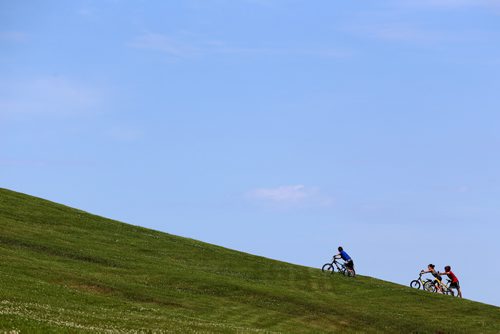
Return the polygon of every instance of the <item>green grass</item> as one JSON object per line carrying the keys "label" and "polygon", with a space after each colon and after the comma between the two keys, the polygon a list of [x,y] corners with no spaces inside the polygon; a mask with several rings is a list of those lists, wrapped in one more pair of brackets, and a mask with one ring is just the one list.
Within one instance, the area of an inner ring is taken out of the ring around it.
{"label": "green grass", "polygon": [[354,279],[335,275],[325,276],[320,270],[281,262],[106,219],[44,200],[0,188],[0,332],[142,332],[207,333],[323,333],[342,332],[489,333],[500,333],[500,309],[489,305],[424,292],[368,277],[360,276]]}

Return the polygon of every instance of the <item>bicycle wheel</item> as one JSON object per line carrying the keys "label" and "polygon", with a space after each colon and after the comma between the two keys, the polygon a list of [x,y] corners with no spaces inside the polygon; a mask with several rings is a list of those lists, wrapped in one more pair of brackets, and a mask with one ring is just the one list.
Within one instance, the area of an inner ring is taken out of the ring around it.
{"label": "bicycle wheel", "polygon": [[425,282],[423,287],[425,291],[431,292],[435,292],[437,291],[436,287],[433,283],[432,281],[427,281]]}
{"label": "bicycle wheel", "polygon": [[418,280],[414,280],[410,282],[410,286],[411,288],[420,289],[421,285],[420,281]]}
{"label": "bicycle wheel", "polygon": [[334,268],[332,264],[331,263],[328,263],[324,264],[322,268],[322,272],[327,273],[332,273],[334,272]]}
{"label": "bicycle wheel", "polygon": [[455,296],[455,292],[454,294],[453,290],[449,289],[446,289],[444,292],[444,294],[449,295],[453,297]]}

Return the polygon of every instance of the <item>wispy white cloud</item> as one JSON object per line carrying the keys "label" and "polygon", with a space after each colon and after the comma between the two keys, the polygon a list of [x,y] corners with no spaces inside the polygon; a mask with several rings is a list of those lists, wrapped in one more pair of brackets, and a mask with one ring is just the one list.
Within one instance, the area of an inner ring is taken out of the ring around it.
{"label": "wispy white cloud", "polygon": [[26,33],[18,31],[0,31],[0,41],[15,42],[24,42],[28,40],[28,36]]}
{"label": "wispy white cloud", "polygon": [[470,7],[474,7],[495,8],[500,9],[500,0],[409,0],[407,1],[395,1],[394,4],[401,6],[417,8],[433,8],[452,9],[456,9]]}
{"label": "wispy white cloud", "polygon": [[292,0],[241,0],[237,2],[233,0],[186,0],[187,4],[191,9],[196,10],[202,10],[208,7],[218,6],[218,5],[222,6],[226,6],[229,4],[237,4],[241,5],[242,4],[253,5],[261,7],[273,7],[280,6],[284,5],[285,6],[289,5]]}
{"label": "wispy white cloud", "polygon": [[343,25],[339,26],[339,30],[363,37],[382,41],[404,43],[426,46],[427,45],[434,46],[438,44],[486,42],[498,39],[498,31],[477,25],[471,25],[467,22],[457,25],[452,25],[450,20],[446,20],[445,24],[431,20],[422,20],[421,16],[430,13],[445,13],[455,10],[471,10],[476,9],[487,10],[491,13],[495,13],[496,8],[500,14],[500,0],[411,0],[405,1],[393,0],[375,9],[359,12]]}
{"label": "wispy white cloud", "polygon": [[309,187],[300,184],[298,185],[288,185],[271,188],[259,188],[251,190],[246,194],[248,198],[265,203],[282,206],[329,206],[333,204],[333,198],[322,194],[319,188],[315,187]]}
{"label": "wispy white cloud", "polygon": [[468,43],[485,42],[498,38],[498,32],[492,30],[463,28],[448,28],[441,26],[432,25],[410,20],[403,20],[398,16],[404,16],[390,11],[386,13],[366,13],[358,18],[340,28],[343,31],[362,37],[377,40],[391,42],[405,43],[424,46],[434,46],[438,44]]}
{"label": "wispy white cloud", "polygon": [[96,163],[91,161],[61,159],[59,160],[51,160],[45,159],[47,160],[35,159],[10,159],[0,158],[0,166],[19,167],[29,167],[38,168],[42,167],[63,166],[68,166],[72,167],[77,166],[86,166],[93,165]]}
{"label": "wispy white cloud", "polygon": [[73,80],[67,78],[54,76],[22,80],[0,80],[0,115],[6,116],[19,115],[63,115],[87,113],[93,112],[98,103],[98,94],[93,90]]}
{"label": "wispy white cloud", "polygon": [[275,188],[259,188],[254,190],[249,193],[251,197],[253,197],[257,199],[273,201],[274,202],[298,202],[303,200],[311,195],[311,190],[307,189],[304,185],[292,185],[290,186],[282,186]]}
{"label": "wispy white cloud", "polygon": [[156,33],[146,33],[132,39],[128,46],[133,48],[151,50],[161,52],[169,56],[179,58],[185,58],[215,54],[239,55],[272,56],[294,55],[299,56],[309,56],[331,58],[344,58],[350,56],[350,51],[326,47],[322,48],[313,48],[303,47],[299,48],[287,47],[253,47],[235,46],[219,40],[201,40],[188,33],[183,33],[176,36]]}
{"label": "wispy white cloud", "polygon": [[181,42],[177,39],[163,34],[153,33],[147,33],[134,38],[128,45],[131,47],[141,49],[146,49],[163,52],[164,53],[172,56],[181,57],[192,56],[200,53],[199,49],[188,44]]}
{"label": "wispy white cloud", "polygon": [[331,48],[324,48],[320,49],[316,48],[269,48],[247,47],[249,48],[241,47],[235,47],[226,45],[222,45],[218,48],[214,48],[211,53],[232,54],[251,55],[274,56],[284,56],[288,55],[295,56],[306,56],[330,58],[344,58],[349,57],[351,53],[349,51]]}
{"label": "wispy white cloud", "polygon": [[244,0],[244,2],[251,4],[268,7],[272,6],[281,5],[286,5],[290,3],[290,0]]}
{"label": "wispy white cloud", "polygon": [[115,125],[110,128],[107,133],[110,138],[116,141],[121,142],[135,142],[143,137],[143,131],[139,128],[135,126],[125,125]]}
{"label": "wispy white cloud", "polygon": [[83,7],[77,10],[77,14],[83,17],[91,17],[95,15],[95,9],[88,7]]}
{"label": "wispy white cloud", "polygon": [[399,42],[404,42],[422,44],[430,44],[438,42],[458,40],[458,36],[456,34],[433,30],[424,28],[414,24],[399,22],[394,22],[386,21],[382,22],[363,23],[356,25],[350,25],[344,28],[345,30],[358,35],[380,40]]}

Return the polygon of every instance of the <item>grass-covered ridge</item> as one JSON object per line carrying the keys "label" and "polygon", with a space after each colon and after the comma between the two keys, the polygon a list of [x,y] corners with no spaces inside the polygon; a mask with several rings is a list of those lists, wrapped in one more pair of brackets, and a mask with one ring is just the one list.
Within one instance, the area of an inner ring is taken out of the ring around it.
{"label": "grass-covered ridge", "polygon": [[427,293],[367,277],[349,278],[323,275],[320,270],[285,263],[251,255],[204,243],[110,220],[44,200],[0,188],[0,331],[41,332],[159,332],[198,333],[209,332],[232,333],[271,333],[389,332],[450,333],[463,332],[500,333],[500,309],[494,306]]}

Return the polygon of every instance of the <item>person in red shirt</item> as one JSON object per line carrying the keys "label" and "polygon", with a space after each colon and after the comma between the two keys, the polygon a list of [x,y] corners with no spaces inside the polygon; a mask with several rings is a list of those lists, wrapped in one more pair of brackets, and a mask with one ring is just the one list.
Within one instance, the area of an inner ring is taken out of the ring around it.
{"label": "person in red shirt", "polygon": [[451,270],[451,268],[449,265],[444,268],[445,272],[439,273],[437,274],[443,275],[447,275],[451,282],[449,287],[452,288],[456,289],[458,291],[458,295],[461,299],[462,297],[462,295],[460,287],[458,278],[455,275]]}

